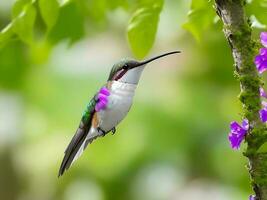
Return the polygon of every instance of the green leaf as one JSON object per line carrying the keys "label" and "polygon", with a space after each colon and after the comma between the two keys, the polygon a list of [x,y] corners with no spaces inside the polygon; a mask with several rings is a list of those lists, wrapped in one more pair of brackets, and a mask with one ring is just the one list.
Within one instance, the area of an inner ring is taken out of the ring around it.
{"label": "green leaf", "polygon": [[75,2],[70,2],[68,3],[63,5],[60,10],[58,19],[55,25],[51,30],[48,37],[49,39],[52,43],[56,43],[64,39],[70,39],[70,43],[72,43],[77,40],[81,38],[84,34],[84,19],[79,8]]}
{"label": "green leaf", "polygon": [[95,21],[99,21],[97,22],[104,20],[106,17],[108,6],[107,1],[105,0],[89,0],[88,5],[89,5],[88,8],[88,12],[89,16]]}
{"label": "green leaf", "polygon": [[32,41],[33,36],[33,32],[34,24],[36,16],[36,12],[35,7],[31,4],[27,4],[24,8],[22,12],[18,15],[16,19],[14,19],[13,24],[13,29],[14,31],[19,37],[23,42],[30,44]]}
{"label": "green leaf", "polygon": [[110,10],[117,9],[118,7],[127,8],[128,8],[129,4],[129,2],[124,0],[111,0],[113,1],[108,1],[109,8],[112,9]]}
{"label": "green leaf", "polygon": [[14,33],[12,29],[13,24],[11,23],[5,27],[0,33],[0,48],[1,48],[11,39],[14,34]]}
{"label": "green leaf", "polygon": [[200,8],[205,8],[203,7],[207,6],[207,1],[203,0],[192,0],[191,5],[191,10],[194,10]]}
{"label": "green leaf", "polygon": [[158,1],[153,1],[153,3],[147,4],[137,10],[133,15],[129,23],[127,33],[128,31],[128,40],[132,51],[135,55],[136,57],[141,58],[142,58],[147,55],[147,54],[152,47],[155,40],[159,19],[160,13],[162,9],[163,5],[163,1],[161,0],[156,0]]}
{"label": "green leaf", "polygon": [[249,15],[254,15],[261,24],[267,25],[267,0],[253,0],[252,2],[247,5],[246,10]]}
{"label": "green leaf", "polygon": [[12,8],[12,17],[13,19],[17,17],[17,15],[18,17],[20,13],[24,10],[25,6],[29,4],[30,2],[31,4],[31,0],[17,0],[14,4]]}
{"label": "green leaf", "polygon": [[264,143],[264,144],[260,146],[260,148],[256,151],[259,153],[266,153],[267,151],[267,143]]}
{"label": "green leaf", "polygon": [[205,0],[193,0],[191,4],[191,10],[189,11],[188,18],[188,22],[186,22],[183,26],[183,28],[190,32],[195,38],[198,42],[199,40],[200,42],[202,35],[205,31],[213,22],[216,15],[215,16],[215,12],[212,7],[211,2],[209,2]]}
{"label": "green leaf", "polygon": [[38,1],[41,15],[45,23],[49,30],[55,25],[58,18],[59,12],[59,4],[57,0],[40,0]]}

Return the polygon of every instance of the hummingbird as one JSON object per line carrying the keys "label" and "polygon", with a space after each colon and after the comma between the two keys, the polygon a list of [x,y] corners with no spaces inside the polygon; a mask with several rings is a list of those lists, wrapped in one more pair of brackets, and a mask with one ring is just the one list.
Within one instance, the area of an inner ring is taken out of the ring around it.
{"label": "hummingbird", "polygon": [[132,59],[123,59],[113,65],[106,84],[100,89],[88,103],[84,112],[77,130],[66,149],[58,174],[59,177],[63,175],[65,171],[69,169],[73,162],[78,159],[89,144],[99,137],[104,136],[111,131],[113,135],[116,131],[116,126],[125,118],[131,107],[137,86],[139,82],[142,73],[146,65],[151,62],[160,58],[173,54],[180,53],[180,51],[172,51],[151,58],[143,61],[139,61]]}

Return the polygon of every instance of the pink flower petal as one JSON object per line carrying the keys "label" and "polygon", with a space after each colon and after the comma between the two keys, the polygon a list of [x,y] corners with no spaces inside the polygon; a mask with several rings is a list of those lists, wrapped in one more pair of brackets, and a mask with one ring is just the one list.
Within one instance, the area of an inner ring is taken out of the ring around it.
{"label": "pink flower petal", "polygon": [[260,87],[260,96],[266,98],[267,98],[267,95],[263,88],[264,87]]}
{"label": "pink flower petal", "polygon": [[260,37],[261,42],[263,46],[267,47],[267,32],[261,32]]}

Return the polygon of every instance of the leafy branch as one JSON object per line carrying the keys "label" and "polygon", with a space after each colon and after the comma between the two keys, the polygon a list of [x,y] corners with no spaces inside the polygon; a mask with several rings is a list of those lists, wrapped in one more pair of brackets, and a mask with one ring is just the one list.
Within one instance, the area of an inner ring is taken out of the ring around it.
{"label": "leafy branch", "polygon": [[[70,39],[71,43],[81,38],[85,32],[85,17],[89,18],[87,21],[94,23],[107,20],[106,14],[111,11],[120,7],[129,12],[132,16],[129,22],[127,30],[127,36],[130,47],[135,56],[139,58],[146,56],[154,44],[161,11],[163,7],[163,0],[144,0],[134,1],[132,5],[127,5],[126,0],[123,4],[119,1],[94,0],[88,5],[82,0],[70,0],[66,1],[62,4],[59,4],[57,0],[17,0],[13,6],[12,13],[12,20],[0,33],[0,48],[13,39],[18,39],[31,46],[35,42],[35,27],[44,24],[46,28],[42,28],[38,33],[38,37],[43,34],[52,44],[64,39]],[[42,22],[36,25],[39,16],[41,16]],[[133,11],[128,7],[135,8]]]}
{"label": "leafy branch", "polygon": [[36,18],[37,12],[37,3],[40,10],[41,15],[49,31],[55,24],[57,20],[59,12],[59,3],[55,0],[39,0],[38,2],[35,0],[19,0],[15,2],[12,11],[12,20],[0,33],[0,47],[2,46],[15,36],[19,37],[20,40],[28,44],[31,44],[33,40],[33,30]]}

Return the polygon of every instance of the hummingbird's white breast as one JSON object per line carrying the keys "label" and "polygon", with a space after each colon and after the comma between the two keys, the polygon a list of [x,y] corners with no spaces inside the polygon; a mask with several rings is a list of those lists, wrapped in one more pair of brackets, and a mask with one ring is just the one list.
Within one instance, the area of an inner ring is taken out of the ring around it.
{"label": "hummingbird's white breast", "polygon": [[103,110],[99,111],[97,114],[100,128],[105,131],[109,131],[113,128],[117,126],[124,118],[127,114],[131,107],[133,100],[133,99],[137,85],[133,84],[125,83],[117,81],[112,81],[111,83],[111,87],[109,88],[110,92],[110,96],[108,98],[108,103],[107,107]]}

